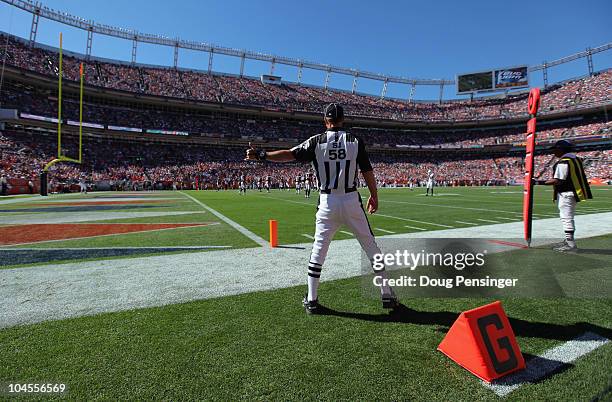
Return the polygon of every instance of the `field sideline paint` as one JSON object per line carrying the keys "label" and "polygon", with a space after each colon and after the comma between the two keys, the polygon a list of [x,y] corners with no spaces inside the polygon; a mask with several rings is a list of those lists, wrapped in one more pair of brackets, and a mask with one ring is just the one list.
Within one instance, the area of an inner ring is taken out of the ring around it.
{"label": "field sideline paint", "polygon": [[535,383],[540,380],[545,378],[557,371],[570,364],[579,358],[586,355],[610,342],[607,338],[591,332],[587,332],[582,335],[574,339],[548,350],[541,355],[537,356],[526,362],[526,369],[520,372],[515,373],[489,384],[482,382],[482,385],[490,389],[499,396],[503,397],[525,384]]}
{"label": "field sideline paint", "polygon": [[187,197],[200,206],[213,214],[233,228],[259,245],[265,247],[267,247],[269,243],[261,237],[250,231],[241,225],[234,221],[212,208],[203,203],[192,196],[179,190],[179,193]]}

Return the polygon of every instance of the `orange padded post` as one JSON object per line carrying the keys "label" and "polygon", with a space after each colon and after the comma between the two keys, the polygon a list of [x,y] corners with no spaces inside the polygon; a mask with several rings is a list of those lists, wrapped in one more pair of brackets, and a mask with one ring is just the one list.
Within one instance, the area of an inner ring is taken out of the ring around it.
{"label": "orange padded post", "polygon": [[274,248],[278,246],[277,224],[277,220],[269,220],[270,243],[270,246]]}

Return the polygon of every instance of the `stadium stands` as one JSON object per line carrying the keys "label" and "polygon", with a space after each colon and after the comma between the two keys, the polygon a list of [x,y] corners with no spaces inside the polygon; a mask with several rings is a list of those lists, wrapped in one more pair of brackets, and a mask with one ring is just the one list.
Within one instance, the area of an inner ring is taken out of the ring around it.
{"label": "stadium stands", "polygon": [[[525,108],[526,94],[514,95],[498,99],[460,100],[437,103],[408,102],[404,100],[388,99],[336,90],[304,86],[294,84],[272,85],[263,84],[259,80],[226,75],[214,75],[201,72],[114,63],[94,59],[87,61],[66,55],[64,59],[64,75],[67,80],[78,81],[79,62],[86,61],[86,81],[88,85],[143,94],[208,102],[280,108],[290,111],[302,111],[319,113],[323,105],[333,100],[345,104],[350,115],[381,118],[403,121],[468,121],[527,117]],[[542,113],[570,110],[609,102],[612,98],[609,89],[612,84],[612,71],[608,70],[596,75],[553,86],[543,91],[542,104]],[[6,64],[46,75],[58,76],[58,54],[53,51],[29,46],[23,41],[15,37],[9,37]]]}
{"label": "stadium stands", "polygon": [[[145,110],[120,106],[97,104],[90,101],[83,104],[84,121],[105,125],[135,127],[141,129],[158,129],[180,131],[196,135],[232,137],[238,138],[245,137],[274,140],[281,139],[299,141],[304,140],[322,128],[320,122],[308,122],[285,119],[274,119],[248,118],[236,116],[217,116],[209,114],[194,114],[156,110]],[[371,144],[438,146],[443,147],[469,147],[477,145],[492,145],[519,142],[524,139],[524,123],[505,127],[458,129],[387,129],[372,127],[354,126],[351,131],[362,136]],[[22,112],[43,116],[55,116],[57,109],[57,101],[54,93],[44,89],[7,82],[3,91],[3,105],[17,109]],[[571,138],[595,135],[607,135],[612,130],[612,122],[606,122],[600,115],[583,119],[564,121],[551,125],[543,125],[538,134],[539,139]],[[63,103],[64,115],[69,119],[78,120],[78,100],[67,97]]]}
{"label": "stadium stands", "polygon": [[[306,171],[307,167],[295,164],[284,166],[243,162],[246,141],[291,146],[320,131],[322,126],[318,116],[323,105],[332,101],[343,103],[350,118],[348,127],[370,145],[380,186],[420,184],[429,169],[433,169],[438,182],[444,185],[480,185],[517,183],[523,178],[523,160],[517,152],[509,153],[513,146],[523,143],[526,112],[526,94],[484,99],[447,101],[442,103],[412,102],[294,84],[268,85],[256,79],[169,68],[135,65],[94,58],[86,63],[86,85],[93,91],[86,94],[83,110],[83,121],[99,125],[100,129],[87,128],[84,146],[85,164],[57,164],[50,171],[51,189],[62,192],[80,179],[117,189],[190,187],[213,188],[235,188],[242,174],[250,184],[265,176],[272,176],[275,183],[286,177],[292,178]],[[612,69],[594,75],[555,85],[543,91],[542,113],[549,118],[540,120],[537,140],[609,138],[612,126],[603,108],[611,103]],[[18,74],[5,78],[1,94],[2,107],[49,119],[56,116],[58,107],[56,89],[48,84],[58,76],[58,54],[51,49],[29,46],[20,38],[1,36],[2,41],[8,40],[8,52],[0,51],[9,68],[40,74],[39,78],[21,79]],[[23,117],[17,124],[10,124],[0,134],[0,175],[6,179],[36,181],[43,165],[55,156],[57,139],[51,126]],[[589,177],[612,180],[612,154],[610,150],[582,151]],[[79,110],[78,96],[67,90],[62,104],[65,120],[78,120]],[[64,80],[77,82],[80,59],[67,53],[64,58]],[[189,142],[165,141],[164,135],[146,134],[147,130],[165,130],[182,133]],[[552,165],[553,158],[543,154],[537,160],[536,177],[546,175]],[[117,138],[122,132],[109,136],[113,125],[144,133],[137,137]],[[245,108],[245,113],[217,109],[219,105],[238,105]],[[64,153],[75,155],[74,142],[66,141]],[[316,113],[317,117],[303,118],[293,113]],[[139,95],[153,96],[156,101],[142,101]],[[112,90],[102,97],[95,89]],[[272,110],[274,114],[261,115],[260,110]],[[470,152],[456,152],[457,147]]]}

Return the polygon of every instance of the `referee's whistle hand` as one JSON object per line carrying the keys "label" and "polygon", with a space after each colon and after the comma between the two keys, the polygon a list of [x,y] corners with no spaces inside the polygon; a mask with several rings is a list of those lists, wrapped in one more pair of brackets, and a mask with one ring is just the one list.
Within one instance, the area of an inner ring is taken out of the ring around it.
{"label": "referee's whistle hand", "polygon": [[378,209],[378,201],[377,197],[372,197],[371,195],[368,199],[367,204],[367,209],[370,214],[374,214]]}

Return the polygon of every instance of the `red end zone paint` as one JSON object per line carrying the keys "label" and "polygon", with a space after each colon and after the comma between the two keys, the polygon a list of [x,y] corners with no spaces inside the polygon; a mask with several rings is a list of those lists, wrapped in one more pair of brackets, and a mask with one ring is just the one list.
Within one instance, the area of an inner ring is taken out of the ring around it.
{"label": "red end zone paint", "polygon": [[168,223],[152,224],[130,223],[91,223],[51,224],[34,224],[0,227],[0,245],[13,245],[25,243],[32,243],[53,240],[63,240],[106,235],[121,234],[190,227],[206,226],[214,224],[212,221],[208,223],[180,223],[174,224]]}

